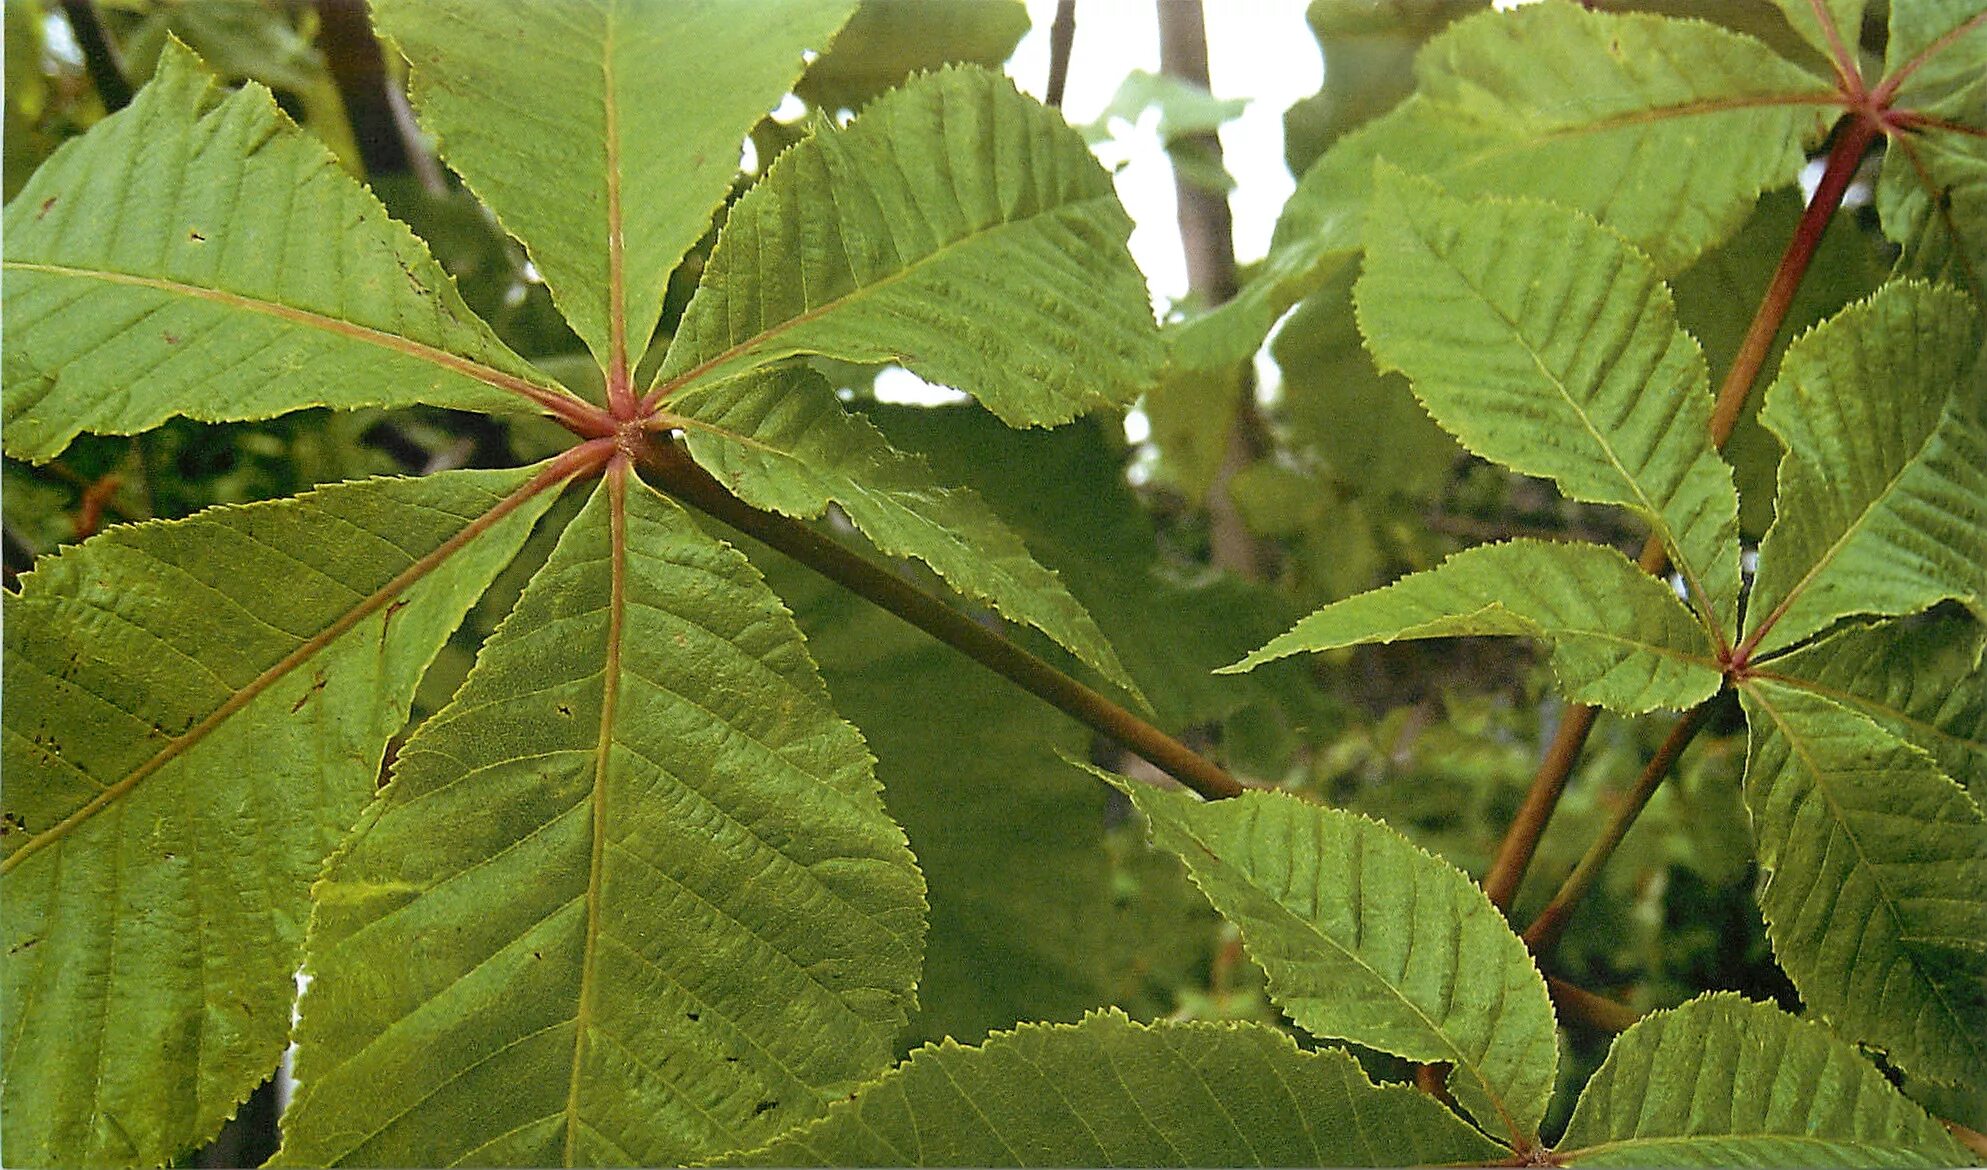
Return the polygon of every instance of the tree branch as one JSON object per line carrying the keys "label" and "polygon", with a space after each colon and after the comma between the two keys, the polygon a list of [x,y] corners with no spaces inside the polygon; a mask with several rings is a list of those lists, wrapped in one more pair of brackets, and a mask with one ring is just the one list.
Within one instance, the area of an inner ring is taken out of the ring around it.
{"label": "tree branch", "polygon": [[1076,0],[1059,0],[1057,11],[1050,29],[1050,65],[1044,104],[1060,110],[1063,100],[1073,46]]}
{"label": "tree branch", "polygon": [[116,112],[129,104],[134,92],[124,69],[119,51],[110,37],[92,0],[62,0],[61,7],[83,55],[86,70],[107,112]]}
{"label": "tree branch", "polygon": [[[1852,113],[1839,128],[1821,178],[1787,246],[1716,398],[1709,432],[1713,445],[1721,448],[1729,438],[1785,319],[1797,289],[1868,148],[1881,130],[1872,116]],[[1491,901],[1502,909],[1508,909],[1591,730],[1596,713],[1590,706],[1569,706],[1547,750],[1524,801],[1483,880],[1484,888]],[[1638,563],[1653,575],[1661,575],[1668,567],[1668,554],[1653,534],[1645,543]]]}
{"label": "tree branch", "polygon": [[1244,787],[1228,772],[1086,685],[832,539],[791,518],[759,510],[739,499],[694,461],[680,444],[658,436],[644,446],[642,464],[667,493],[781,552],[915,626],[1148,760],[1208,800],[1237,796]]}

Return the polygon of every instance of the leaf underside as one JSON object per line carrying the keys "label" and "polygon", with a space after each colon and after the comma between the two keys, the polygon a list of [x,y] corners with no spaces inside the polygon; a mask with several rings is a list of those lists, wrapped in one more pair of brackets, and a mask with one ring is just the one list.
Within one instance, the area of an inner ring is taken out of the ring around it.
{"label": "leaf underside", "polygon": [[480,410],[516,409],[526,400],[490,384],[501,380],[550,398],[567,395],[509,351],[462,303],[451,281],[415,237],[344,171],[321,143],[297,129],[257,84],[228,95],[186,49],[169,42],[154,78],[129,106],[51,156],[6,210],[4,392],[6,451],[37,462],[53,458],[80,432],[135,434],[178,414],[209,421],[263,418],[314,405],[346,408],[417,403]]}
{"label": "leaf underside", "polygon": [[1584,1087],[1556,1157],[1573,1166],[1945,1166],[1965,1164],[1967,1159],[1938,1123],[1894,1088],[1856,1049],[1819,1025],[1728,993],[1718,993],[1646,1016],[1616,1040],[1601,1067]]}
{"label": "leaf underside", "polygon": [[279,502],[213,509],[183,521],[121,527],[43,561],[6,600],[5,860],[0,885],[7,959],[0,967],[6,1034],[4,1121],[11,1164],[161,1164],[211,1136],[274,1066],[285,1042],[310,885],[324,858],[371,797],[386,743],[405,721],[415,682],[471,604],[514,553],[553,493],[524,501],[493,523],[479,520],[530,476],[530,469],[348,483]]}
{"label": "leaf underside", "polygon": [[1536,636],[1552,643],[1554,671],[1569,698],[1635,714],[1658,707],[1687,708],[1711,696],[1721,683],[1712,648],[1702,629],[1669,588],[1607,546],[1523,540],[1466,549],[1435,568],[1404,577],[1387,586],[1326,606],[1234,667],[1243,670],[1286,655],[1371,642],[1470,635]]}
{"label": "leaf underside", "polygon": [[736,1165],[987,1166],[1285,1166],[1486,1164],[1509,1153],[1486,1140],[1437,1103],[1407,1086],[1375,1086],[1343,1050],[1302,1052],[1282,1033],[1254,1024],[1165,1023],[1146,1026],[1109,1011],[1070,1025],[1028,1024],[969,1049],[948,1041],[919,1049],[904,1064],[833,1107],[821,1121],[726,1163]]}
{"label": "leaf underside", "polygon": [[1769,876],[1758,896],[1776,956],[1811,1011],[1828,1020],[1845,1036],[1877,1046],[1906,1071],[1934,1079],[1977,1078],[1987,1065],[1987,824],[1978,805],[1923,752],[1894,737],[1868,718],[1815,693],[1756,678],[1740,688],[1752,735],[1744,787],[1759,859]]}
{"label": "leaf underside", "polygon": [[1450,1089],[1466,1110],[1492,1134],[1529,1141],[1544,1114],[1557,1062],[1554,1018],[1544,982],[1521,941],[1471,879],[1380,823],[1274,792],[1254,792],[1212,803],[1099,774],[1124,790],[1148,820],[1154,843],[1179,855],[1210,900],[1240,931],[1250,954],[1268,974],[1271,998],[1299,1025],[1317,1037],[1346,1039],[1413,1060],[1454,1063]]}
{"label": "leaf underside", "polygon": [[923,884],[899,830],[884,812],[860,735],[835,717],[791,619],[742,556],[700,531],[677,506],[613,469],[485,649],[459,696],[407,743],[388,788],[320,883],[306,960],[313,977],[298,1032],[300,1092],[285,1119],[285,1163],[671,1164],[768,1139],[884,1067],[913,999],[924,921]]}

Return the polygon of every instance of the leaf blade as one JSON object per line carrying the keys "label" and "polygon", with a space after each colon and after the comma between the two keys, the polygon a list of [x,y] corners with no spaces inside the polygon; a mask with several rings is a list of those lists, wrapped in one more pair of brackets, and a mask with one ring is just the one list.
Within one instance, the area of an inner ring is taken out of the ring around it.
{"label": "leaf blade", "polygon": [[1661,706],[1684,709],[1710,696],[1721,683],[1711,645],[1702,628],[1667,587],[1606,546],[1521,540],[1463,550],[1433,569],[1408,575],[1389,585],[1324,607],[1225,671],[1244,670],[1291,654],[1373,642],[1483,634],[1536,636],[1554,644],[1554,670],[1569,698],[1635,714]]}
{"label": "leaf blade", "polygon": [[[403,722],[421,671],[550,502],[527,469],[344,484],[283,502],[214,509],[183,521],[118,528],[43,562],[8,603],[6,799],[22,833],[8,832],[0,888],[7,907],[5,1111],[13,1157],[26,1161],[166,1161],[211,1135],[273,1066],[283,1046],[309,886],[320,863],[369,797],[387,739]],[[326,531],[354,533],[337,552],[324,549]]]}
{"label": "leaf blade", "polygon": [[6,210],[5,409],[8,453],[45,462],[83,431],[130,435],[178,414],[209,421],[261,418],[317,404],[345,408],[419,403],[479,410],[516,410],[525,400],[553,410],[580,403],[511,352],[465,306],[426,248],[341,170],[323,146],[296,129],[259,85],[226,96],[191,52],[171,43],[156,75],[132,104],[50,158]]}
{"label": "leaf blade", "polygon": [[807,1128],[725,1162],[736,1165],[1351,1165],[1389,1165],[1487,1162],[1507,1153],[1434,1103],[1403,1086],[1374,1086],[1343,1050],[1300,1052],[1285,1035],[1260,1026],[1199,1023],[1140,1025],[1113,1011],[1094,1013],[1075,1025],[1027,1024],[968,1049],[948,1040],[922,1049]]}
{"label": "leaf blade", "polygon": [[896,361],[931,380],[970,392],[1011,425],[1059,424],[1094,406],[1123,403],[1142,386],[1161,358],[1143,282],[1125,247],[1131,226],[1106,175],[1073,130],[998,74],[970,67],[949,67],[879,99],[846,129],[824,128],[786,152],[729,214],[717,248],[661,368],[652,402],[689,383],[710,382],[802,353],[869,363]]}
{"label": "leaf blade", "polygon": [[1642,1018],[1614,1042],[1605,1061],[1582,1092],[1557,1155],[1572,1165],[1765,1165],[1911,1166],[1964,1164],[1965,1157],[1937,1123],[1895,1089],[1854,1048],[1819,1025],[1728,993],[1715,993]]}
{"label": "leaf blade", "polygon": [[314,977],[299,1030],[301,1091],[285,1119],[285,1162],[481,1160],[533,1164],[677,1162],[772,1135],[883,1065],[911,1002],[923,926],[923,886],[897,826],[884,813],[859,735],[834,717],[791,619],[740,555],[696,529],[679,507],[612,470],[485,651],[457,699],[408,742],[389,788],[320,884],[307,955]]}
{"label": "leaf blade", "polygon": [[1486,1128],[1528,1142],[1544,1113],[1557,1061],[1554,1018],[1543,979],[1502,916],[1466,876],[1377,822],[1270,791],[1251,791],[1230,800],[1207,803],[1093,771],[1126,792],[1148,821],[1155,844],[1178,854],[1218,910],[1241,930],[1246,948],[1269,975],[1271,997],[1302,1027],[1318,1037],[1349,1039],[1408,1059],[1456,1064],[1450,1087],[1464,1107]]}

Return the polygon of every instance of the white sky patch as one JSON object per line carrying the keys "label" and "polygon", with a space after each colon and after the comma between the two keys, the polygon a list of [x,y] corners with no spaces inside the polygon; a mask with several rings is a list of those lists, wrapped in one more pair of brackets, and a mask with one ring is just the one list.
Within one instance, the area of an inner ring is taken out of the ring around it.
{"label": "white sky patch", "polygon": [[873,383],[873,396],[878,402],[929,407],[967,402],[970,397],[959,390],[928,382],[906,369],[896,366],[888,366],[878,372]]}

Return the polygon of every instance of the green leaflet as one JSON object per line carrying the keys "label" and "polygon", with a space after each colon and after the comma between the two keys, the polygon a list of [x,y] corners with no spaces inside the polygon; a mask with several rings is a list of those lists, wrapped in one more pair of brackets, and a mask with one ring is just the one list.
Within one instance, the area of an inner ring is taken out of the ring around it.
{"label": "green leaflet", "polygon": [[821,1121],[725,1164],[776,1166],[817,1164],[875,1166],[1285,1166],[1486,1164],[1509,1155],[1427,1097],[1405,1086],[1375,1086],[1343,1050],[1300,1052],[1286,1035],[1258,1025],[1197,1023],[1141,1025],[1108,1011],[1071,1025],[1028,1024],[969,1049],[948,1041],[919,1049],[902,1065],[832,1107]]}
{"label": "green leaflet", "polygon": [[1772,0],[1790,26],[1825,60],[1838,67],[1844,62],[1853,67],[1858,65],[1861,31],[1867,0]]}
{"label": "green leaflet", "polygon": [[1696,343],[1676,327],[1669,294],[1646,256],[1580,213],[1536,203],[1451,199],[1427,182],[1383,167],[1368,233],[1366,267],[1354,291],[1360,326],[1382,370],[1400,369],[1434,419],[1476,453],[1524,473],[1550,477],[1573,499],[1627,506],[1646,519],[1661,537],[1688,585],[1692,601],[1724,630],[1733,628],[1738,587],[1737,500],[1729,468],[1710,445],[1708,375]]}
{"label": "green leaflet", "polygon": [[1583,1091],[1555,1156],[1574,1166],[1954,1166],[1970,1161],[1939,1124],[1892,1086],[1856,1049],[1819,1025],[1725,992],[1646,1016],[1619,1037]]}
{"label": "green leaflet", "polygon": [[1775,521],[1761,544],[1758,575],[1747,608],[1747,628],[1756,656],[1795,644],[1846,614],[1908,614],[1950,597],[1987,612],[1987,427],[1980,418],[1980,379],[1971,375],[1980,355],[1980,332],[1974,303],[1962,293],[1910,281],[1891,283],[1812,330],[1790,347],[1762,408],[1761,420],[1783,443]]}
{"label": "green leaflet", "polygon": [[1896,103],[1902,109],[1938,120],[1889,137],[1875,198],[1885,234],[1904,247],[1901,269],[1928,276],[1957,278],[1979,292],[1987,280],[1987,80],[1979,66],[1987,50],[1987,15],[1974,0],[1898,0],[1891,4],[1886,74],[1898,83]]}
{"label": "green leaflet", "polygon": [[749,6],[700,0],[606,0],[549,4],[532,0],[374,0],[374,19],[412,63],[410,89],[425,128],[437,137],[442,155],[530,253],[562,311],[606,369],[620,352],[632,370],[654,329],[671,271],[706,230],[737,173],[742,140],[802,74],[804,50],[822,50],[854,8],[854,0],[757,0]]}
{"label": "green leaflet", "polygon": [[920,71],[939,69],[951,62],[971,62],[998,69],[1031,26],[1023,0],[981,0],[972,4],[933,5],[927,0],[863,0],[828,52],[811,64],[793,92],[825,110],[859,109],[877,95],[901,84]]}
{"label": "green leaflet", "polygon": [[1055,573],[1038,565],[1023,542],[970,489],[942,487],[921,458],[896,451],[867,421],[848,414],[820,376],[802,367],[703,386],[671,400],[672,413],[696,424],[685,429],[691,455],[749,504],[800,518],[820,517],[831,502],[842,505],[852,522],[885,554],[921,558],[962,595],[991,604],[1002,614],[1040,629],[1121,688],[1138,691],[1087,611],[1071,596]]}
{"label": "green leaflet", "polygon": [[274,1066],[285,1043],[309,886],[325,856],[371,796],[387,739],[403,725],[417,680],[470,605],[513,554],[556,492],[526,493],[532,469],[355,482],[272,503],[213,509],[183,521],[120,527],[41,562],[6,601],[5,861],[0,863],[0,908],[6,939],[0,1010],[5,1022],[4,1122],[10,1164],[161,1164],[210,1137]]}
{"label": "green leaflet", "polygon": [[1869,719],[1826,698],[1765,679],[1751,679],[1740,689],[1752,735],[1744,787],[1760,863],[1771,875],[1758,895],[1775,953],[1808,1007],[1847,1036],[1885,1050],[1891,1062],[1915,1074],[1941,1080],[1978,1077],[1987,1064],[1987,825],[1978,806],[1921,751],[1895,738]]}
{"label": "green leaflet", "polygon": [[1929,753],[1946,775],[1967,786],[1977,801],[1987,796],[1987,673],[1980,670],[1987,628],[1962,615],[1935,613],[1919,618],[1849,627],[1775,660],[1762,676],[1822,695],[1871,719],[1890,734]]}
{"label": "green leaflet", "polygon": [[1154,843],[1179,855],[1219,911],[1239,928],[1249,952],[1268,974],[1271,998],[1300,1026],[1319,1038],[1342,1038],[1413,1060],[1455,1064],[1449,1087],[1470,1115],[1492,1133],[1529,1142],[1545,1112],[1557,1063],[1554,1016],[1543,981],[1521,941],[1470,878],[1383,824],[1276,792],[1254,791],[1213,804],[1097,772],[1128,794],[1149,822]]}
{"label": "green leaflet", "polygon": [[132,103],[50,157],[5,211],[4,421],[7,453],[40,462],[53,458],[80,432],[135,434],[178,414],[210,421],[263,418],[318,404],[345,408],[416,403],[495,411],[570,397],[509,351],[466,308],[427,249],[342,170],[322,144],[296,130],[260,85],[227,94],[188,51],[173,42],[163,53],[157,74]]}
{"label": "green leaflet", "polygon": [[1979,64],[1987,48],[1987,10],[1983,10],[1977,0],[1892,0],[1885,66],[1886,79],[1904,75],[1896,93],[1908,103],[1945,96],[1957,89],[1973,88],[1980,79]]}
{"label": "green leaflet", "polygon": [[1658,707],[1688,708],[1716,693],[1721,676],[1704,630],[1668,587],[1607,546],[1522,540],[1465,549],[1436,567],[1323,608],[1225,671],[1245,670],[1299,652],[1406,639],[1491,634],[1536,636],[1553,643],[1553,669],[1569,699],[1636,714]]}
{"label": "green leaflet", "polygon": [[846,130],[826,127],[786,152],[733,209],[665,360],[657,395],[686,382],[709,382],[800,353],[860,362],[898,362],[931,380],[966,390],[1012,425],[1061,423],[1092,407],[1125,403],[1149,379],[1161,357],[1145,288],[1124,246],[1131,227],[1104,172],[1073,130],[998,74],[959,66],[925,76],[875,102]]}
{"label": "green leaflet", "polygon": [[298,1029],[300,1092],[285,1118],[284,1162],[440,1164],[456,1160],[534,1165],[675,1163],[760,1140],[811,1116],[885,1064],[912,1002],[923,931],[923,885],[900,831],[884,812],[860,736],[835,717],[791,619],[742,556],[699,531],[681,510],[614,467],[484,651],[460,694],[402,750],[393,781],[320,882],[306,959],[313,980]]}

